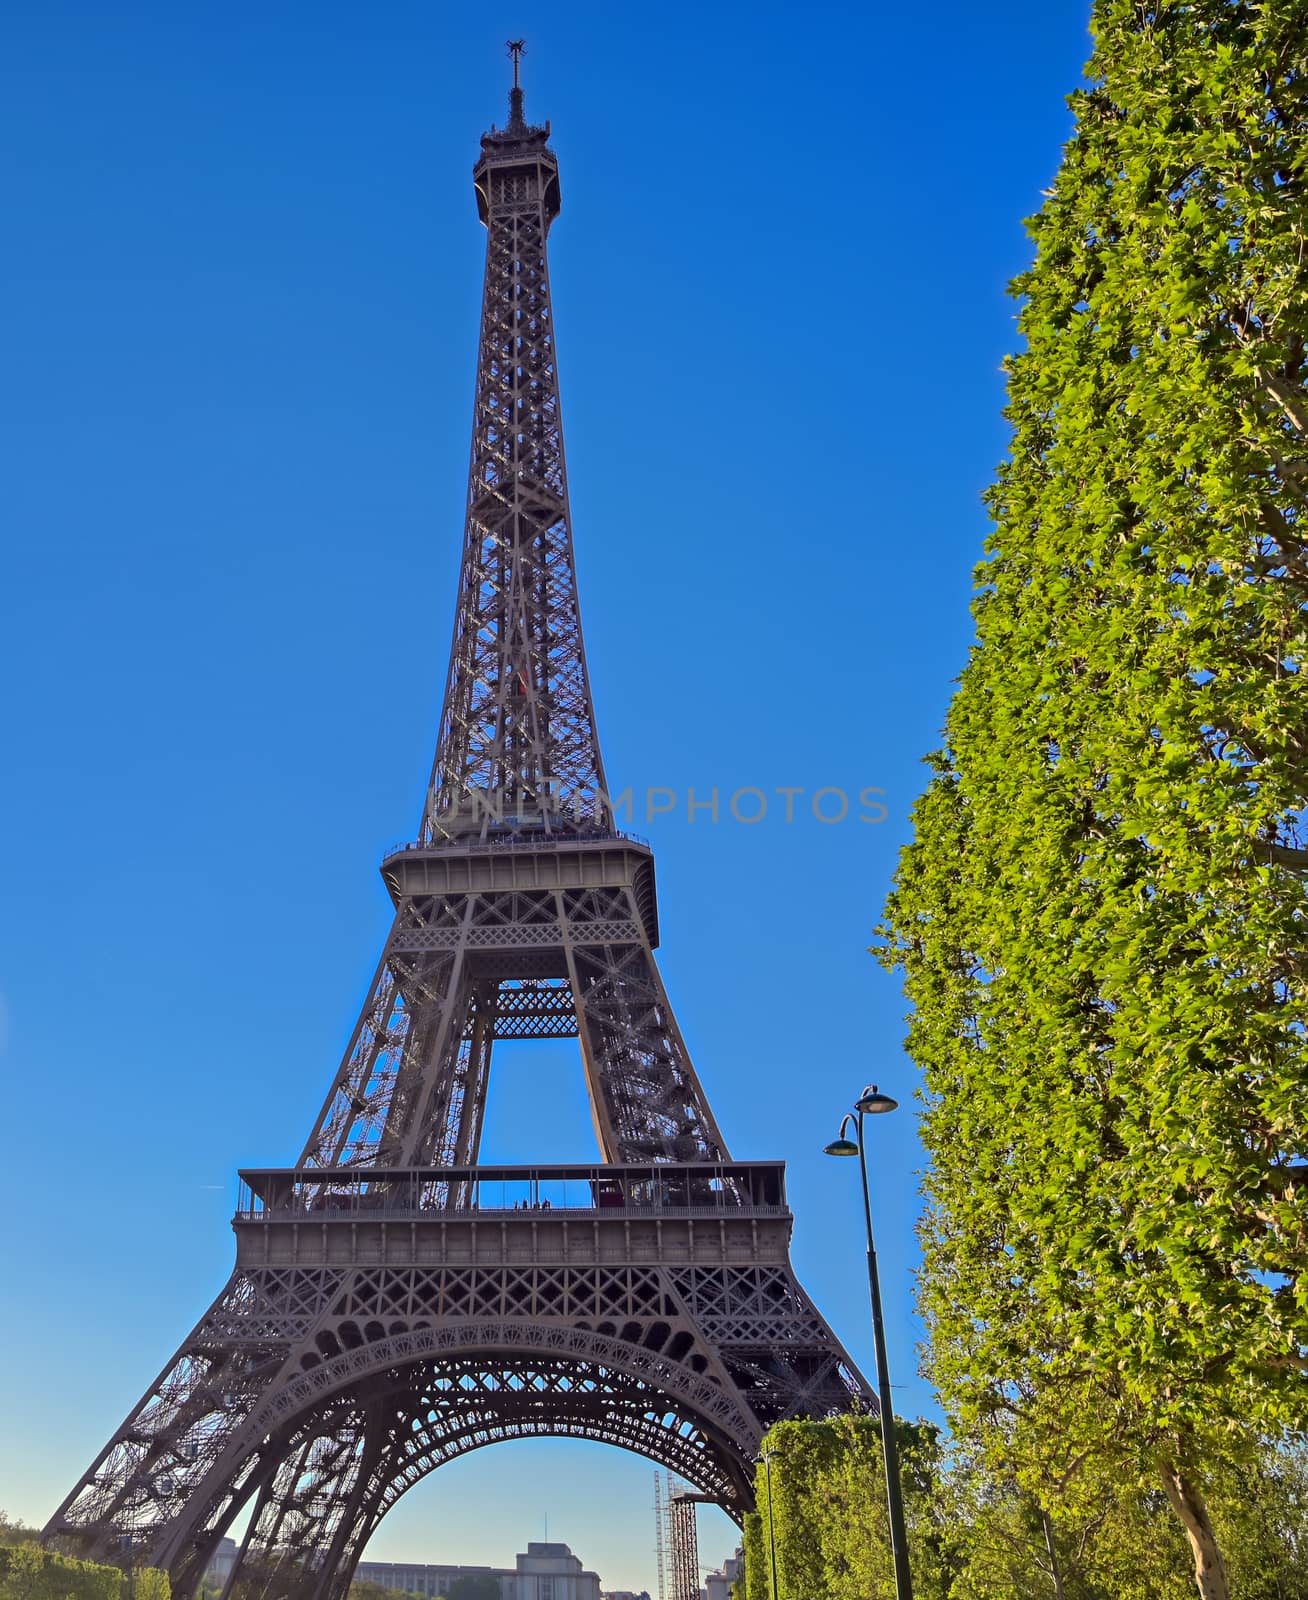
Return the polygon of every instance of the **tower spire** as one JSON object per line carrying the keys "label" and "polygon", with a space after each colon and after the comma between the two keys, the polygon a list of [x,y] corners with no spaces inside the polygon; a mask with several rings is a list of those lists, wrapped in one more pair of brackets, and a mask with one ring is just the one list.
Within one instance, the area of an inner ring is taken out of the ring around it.
{"label": "tower spire", "polygon": [[524,99],[520,76],[521,57],[526,53],[526,44],[524,39],[506,41],[507,51],[513,62],[513,85],[510,91],[510,118],[508,131],[516,133],[525,130]]}
{"label": "tower spire", "polygon": [[573,558],[546,239],[560,206],[558,163],[548,144],[549,124],[530,126],[523,120],[520,69],[523,41],[507,43],[514,66],[510,125],[484,134],[473,178],[487,245],[463,559],[445,698],[421,836],[424,843],[493,832],[493,823],[542,829],[546,833],[592,831],[607,824],[607,795],[584,652]]}

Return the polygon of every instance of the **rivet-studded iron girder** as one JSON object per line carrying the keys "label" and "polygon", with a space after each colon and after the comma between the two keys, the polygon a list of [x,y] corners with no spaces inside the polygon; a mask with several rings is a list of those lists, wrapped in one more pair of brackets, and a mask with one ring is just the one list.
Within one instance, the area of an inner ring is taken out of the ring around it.
{"label": "rivet-studded iron girder", "polygon": [[[443,1461],[502,1439],[562,1435],[607,1442],[657,1460],[739,1518],[750,1504],[753,1453],[772,1422],[872,1405],[869,1391],[791,1272],[781,1164],[731,1164],[655,967],[658,928],[652,852],[611,828],[584,654],[574,572],[545,243],[558,203],[557,166],[544,129],[527,127],[516,85],[508,129],[486,135],[475,181],[488,244],[467,524],[454,638],[433,775],[418,840],[382,863],[396,918],[358,1023],[296,1169],[271,1175],[235,1221],[239,1253],[233,1278],[55,1514],[44,1537],[87,1558],[167,1567],[179,1600],[194,1593],[219,1540],[245,1515],[247,1532],[224,1600],[343,1600],[358,1555],[390,1504]],[[550,1211],[530,1170],[531,1211],[490,1200],[478,1152],[494,1040],[578,1036],[601,1157],[562,1211]]]}

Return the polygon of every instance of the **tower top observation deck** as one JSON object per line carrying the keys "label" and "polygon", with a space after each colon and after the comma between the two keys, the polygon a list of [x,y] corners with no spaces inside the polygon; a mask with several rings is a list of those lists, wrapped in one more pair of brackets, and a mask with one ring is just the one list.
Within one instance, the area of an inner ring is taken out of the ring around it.
{"label": "tower top observation deck", "polygon": [[524,117],[524,91],[521,86],[521,58],[525,51],[524,40],[508,41],[508,51],[513,61],[513,84],[509,92],[509,122],[503,130],[494,126],[481,136],[482,154],[474,169],[479,215],[483,223],[488,223],[492,208],[516,202],[518,185],[497,183],[493,188],[488,178],[492,167],[499,174],[521,169],[524,179],[534,172],[539,176],[536,184],[524,183],[519,197],[543,205],[546,228],[558,214],[561,203],[556,156],[548,147],[551,124],[529,125]]}

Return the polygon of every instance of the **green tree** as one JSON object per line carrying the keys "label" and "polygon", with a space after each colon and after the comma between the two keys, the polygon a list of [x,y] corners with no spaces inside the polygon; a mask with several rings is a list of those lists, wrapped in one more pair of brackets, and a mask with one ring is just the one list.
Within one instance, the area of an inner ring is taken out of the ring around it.
{"label": "green tree", "polygon": [[[771,1540],[775,1537],[780,1594],[815,1600],[845,1600],[853,1594],[871,1600],[893,1600],[895,1589],[885,1497],[879,1422],[867,1417],[848,1416],[821,1422],[785,1422],[772,1427],[763,1444],[772,1459],[772,1519],[769,1523],[765,1468],[759,1467],[755,1487],[758,1512],[745,1522],[746,1592],[751,1600],[771,1600]],[[939,1440],[933,1427],[902,1422],[898,1422],[915,1593],[919,1600],[946,1600],[957,1563],[957,1531],[942,1514]]]}
{"label": "green tree", "polygon": [[1073,1515],[1064,1506],[1058,1519],[1012,1478],[996,1478],[984,1460],[957,1460],[949,1476],[948,1495],[963,1558],[955,1595],[965,1600],[1182,1600],[1194,1591],[1182,1530],[1165,1511],[1161,1488],[1149,1495],[1122,1483],[1101,1485],[1092,1505]]}
{"label": "green tree", "polygon": [[[1193,1569],[1183,1528],[1169,1512],[1164,1490],[1103,1478],[1073,1506],[1061,1500],[1056,1518],[1013,1478],[996,1476],[986,1452],[956,1447],[945,1457],[932,1430],[901,1424],[910,1541],[918,1600],[1182,1600],[1194,1591]],[[769,1433],[781,1594],[820,1600],[894,1596],[877,1425],[864,1419],[835,1423],[787,1424]],[[1241,1600],[1308,1600],[1308,1448],[1298,1442],[1264,1448],[1232,1470],[1212,1474],[1210,1508],[1220,1542],[1231,1550],[1231,1586]],[[745,1521],[746,1578],[733,1600],[771,1600],[766,1486],[756,1485],[761,1510]]]}
{"label": "green tree", "polygon": [[39,1545],[28,1543],[0,1551],[0,1600],[39,1600],[45,1593],[46,1554]]}
{"label": "green tree", "polygon": [[[1062,1505],[1057,1521],[1011,1479],[996,1479],[982,1458],[958,1453],[945,1477],[946,1507],[964,1557],[953,1600],[1181,1600],[1195,1588],[1184,1530],[1169,1511],[1162,1487],[1143,1488],[1125,1481],[1103,1482],[1078,1516]],[[1243,1600],[1308,1600],[1308,1505],[1308,1455],[1299,1445],[1266,1447],[1232,1471],[1215,1473],[1210,1484],[1211,1515],[1221,1544],[1231,1551],[1231,1590]]]}
{"label": "green tree", "polygon": [[0,1547],[0,1600],[121,1600],[124,1574],[118,1569],[80,1561],[46,1550],[33,1542]]}
{"label": "green tree", "polygon": [[147,1567],[133,1570],[129,1575],[128,1588],[128,1600],[171,1600],[171,1583],[168,1573],[160,1569]]}
{"label": "green tree", "polygon": [[[772,1594],[768,1553],[762,1511],[746,1513],[743,1526],[744,1572],[744,1597],[733,1597],[733,1600],[772,1600]],[[766,1509],[766,1502],[760,1492],[758,1504]]]}
{"label": "green tree", "polygon": [[1249,1600],[1308,1600],[1308,1447],[1298,1438],[1268,1447],[1223,1475],[1216,1487],[1214,1518],[1220,1541],[1232,1551],[1231,1572],[1233,1593]]}
{"label": "green tree", "polygon": [[499,1579],[491,1573],[484,1574],[463,1574],[454,1580],[448,1592],[447,1600],[500,1600],[501,1590]]}
{"label": "green tree", "polygon": [[348,1600],[393,1600],[403,1591],[397,1591],[368,1580],[360,1580],[356,1578],[351,1582],[348,1593]]}
{"label": "green tree", "polygon": [[1223,1550],[1209,1500],[1214,1485],[1256,1454],[1258,1439],[1308,1425],[1308,1175],[1302,1111],[1308,1091],[1303,814],[1308,803],[1308,675],[1303,671],[1308,581],[1305,212],[1307,14],[1302,7],[1247,0],[1096,0],[1087,88],[1074,96],[1075,131],[1034,229],[1035,265],[1017,281],[1025,349],[1008,363],[1012,448],[989,500],[995,524],[975,606],[978,642],[962,677],[888,910],[889,959],[902,963],[913,1008],[910,1047],[927,1077],[928,1208],[923,1285],[932,1374],[956,1425],[1060,1525],[1075,1523],[1110,1481],[1162,1491],[1186,1535],[1201,1596],[1225,1600],[1239,1549]]}

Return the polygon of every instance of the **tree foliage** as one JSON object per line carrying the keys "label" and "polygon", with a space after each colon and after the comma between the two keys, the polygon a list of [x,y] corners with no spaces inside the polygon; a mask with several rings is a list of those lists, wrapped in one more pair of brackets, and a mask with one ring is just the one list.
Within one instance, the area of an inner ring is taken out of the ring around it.
{"label": "tree foliage", "polygon": [[[744,1552],[743,1595],[733,1596],[733,1600],[763,1600],[772,1596],[767,1544],[762,1512],[755,1511],[746,1514],[743,1526],[743,1548]],[[758,1503],[765,1507],[766,1503],[762,1483],[756,1483]]]}
{"label": "tree foliage", "polygon": [[80,1561],[45,1550],[35,1542],[0,1547],[0,1600],[123,1600],[125,1584],[124,1575],[119,1569]]}
{"label": "tree foliage", "polygon": [[501,1592],[500,1580],[493,1573],[484,1574],[462,1574],[454,1580],[448,1592],[447,1600],[500,1600]]}
{"label": "tree foliage", "polygon": [[355,1578],[350,1584],[348,1592],[348,1600],[396,1600],[397,1595],[404,1593],[372,1581]]}
{"label": "tree foliage", "polygon": [[138,1568],[126,1573],[117,1567],[84,1562],[45,1549],[35,1542],[35,1531],[0,1515],[0,1525],[9,1539],[16,1533],[24,1542],[0,1543],[0,1600],[171,1600],[171,1586],[167,1572],[152,1568]]}
{"label": "tree foliage", "polygon": [[[956,1443],[945,1451],[932,1427],[900,1423],[910,1552],[917,1600],[1183,1600],[1195,1590],[1187,1539],[1160,1486],[1144,1487],[1121,1478],[1097,1483],[1095,1495],[1083,1495],[1076,1512],[1061,1504],[1057,1519],[1013,1477],[996,1474],[986,1454]],[[892,1600],[895,1594],[878,1423],[865,1417],[776,1425],[763,1446],[772,1459],[771,1524],[765,1470],[761,1468],[755,1486],[759,1509],[745,1519],[745,1573],[732,1600],[772,1600],[769,1532],[776,1534],[779,1595],[823,1600]],[[1211,1514],[1220,1539],[1231,1549],[1232,1591],[1243,1600],[1308,1600],[1308,1446],[1264,1444],[1236,1468],[1211,1475]]]}
{"label": "tree foliage", "polygon": [[[776,1425],[766,1437],[764,1449],[772,1457],[770,1497],[765,1466],[757,1468],[755,1489],[758,1512],[745,1523],[745,1575],[748,1600],[771,1595],[771,1543],[775,1537],[779,1593],[821,1600],[858,1596],[873,1600],[894,1600],[895,1585],[886,1508],[879,1420],[847,1415],[827,1422],[786,1422]],[[939,1479],[940,1450],[936,1430],[927,1424],[898,1423],[915,1592],[919,1600],[944,1600],[950,1593],[953,1547],[950,1531],[940,1520]]]}
{"label": "tree foliage", "polygon": [[1304,810],[1308,803],[1308,679],[1303,672],[1308,581],[1305,212],[1307,12],[1248,0],[1097,0],[1088,86],[1072,98],[1076,129],[1033,229],[1036,261],[1017,282],[1025,349],[1008,363],[1012,448],[989,499],[994,524],[975,608],[978,642],[962,676],[887,912],[888,958],[902,964],[913,1009],[909,1048],[926,1072],[930,1155],[923,1291],[934,1378],[953,1418],[1036,1502],[1072,1522],[1109,1480],[1160,1487],[1186,1530],[1204,1595],[1228,1593],[1204,1486],[1249,1453],[1253,1439],[1308,1425],[1308,1180]]}
{"label": "tree foliage", "polygon": [[168,1573],[160,1569],[147,1567],[134,1569],[127,1574],[126,1592],[130,1600],[171,1600],[171,1583]]}

